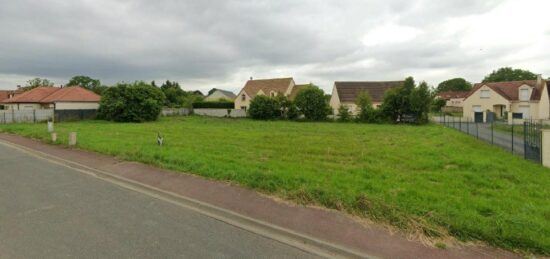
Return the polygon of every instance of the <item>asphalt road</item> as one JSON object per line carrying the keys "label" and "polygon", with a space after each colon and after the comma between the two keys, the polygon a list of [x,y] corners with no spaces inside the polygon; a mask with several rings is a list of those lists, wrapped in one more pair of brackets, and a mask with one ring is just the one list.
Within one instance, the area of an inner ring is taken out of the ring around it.
{"label": "asphalt road", "polygon": [[296,248],[241,229],[205,216],[194,211],[116,185],[66,167],[43,160],[6,146],[0,144],[0,258],[310,258],[314,256]]}

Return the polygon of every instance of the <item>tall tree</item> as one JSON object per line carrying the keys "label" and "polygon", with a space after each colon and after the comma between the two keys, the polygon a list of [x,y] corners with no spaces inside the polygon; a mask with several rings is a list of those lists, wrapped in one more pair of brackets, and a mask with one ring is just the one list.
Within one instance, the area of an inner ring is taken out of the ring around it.
{"label": "tall tree", "polygon": [[182,90],[178,83],[167,80],[166,82],[162,84],[160,88],[164,94],[166,98],[165,101],[165,106],[170,107],[180,107],[182,106],[184,102],[184,98],[189,94]]}
{"label": "tall tree", "polygon": [[33,78],[35,79],[28,80],[26,86],[23,87],[24,92],[25,91],[33,89],[37,87],[42,86],[50,87],[54,86],[54,83],[44,78],[45,79],[39,78]]}
{"label": "tall tree", "polygon": [[72,77],[67,84],[67,86],[80,86],[87,89],[92,90],[101,86],[101,84],[100,80],[91,78],[92,77],[82,75],[78,75]]}
{"label": "tall tree", "polygon": [[465,78],[454,78],[442,82],[437,86],[436,91],[438,93],[446,91],[470,91],[472,88],[472,84],[464,79]]}
{"label": "tall tree", "polygon": [[519,69],[514,69],[510,67],[503,67],[491,73],[485,77],[483,81],[484,83],[489,82],[515,81],[524,80],[533,80],[537,78],[537,75],[531,71]]}
{"label": "tall tree", "polygon": [[412,77],[407,77],[402,87],[394,88],[386,92],[381,109],[383,114],[389,119],[394,122],[402,121],[403,122],[406,117],[411,115],[415,117],[418,123],[424,123],[428,122],[428,114],[431,102],[432,102],[432,95],[430,92],[427,84],[423,82],[417,87],[414,80]]}

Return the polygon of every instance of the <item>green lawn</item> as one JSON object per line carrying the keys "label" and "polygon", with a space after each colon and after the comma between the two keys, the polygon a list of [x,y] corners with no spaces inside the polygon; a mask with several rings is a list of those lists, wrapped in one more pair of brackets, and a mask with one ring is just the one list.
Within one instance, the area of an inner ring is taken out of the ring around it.
{"label": "green lawn", "polygon": [[[461,240],[481,240],[496,246],[541,254],[550,255],[550,170],[451,129],[436,125],[420,126],[290,122],[280,121],[265,122],[245,120],[192,117],[164,118],[155,123],[127,124],[92,121],[56,124],[56,128],[61,142],[66,143],[68,131],[78,131],[79,147],[117,156],[122,159],[135,160],[220,180],[228,180],[267,193],[306,204],[318,204],[393,225],[410,232],[420,231],[429,236],[453,236]],[[48,136],[45,124],[0,125],[0,130],[46,140]],[[161,132],[165,137],[165,147],[156,146],[156,132]]]}

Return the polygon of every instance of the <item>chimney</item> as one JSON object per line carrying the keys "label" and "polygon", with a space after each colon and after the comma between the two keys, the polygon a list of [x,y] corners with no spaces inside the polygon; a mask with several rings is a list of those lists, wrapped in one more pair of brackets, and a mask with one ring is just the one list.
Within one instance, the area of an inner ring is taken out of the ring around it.
{"label": "chimney", "polygon": [[250,80],[253,80],[253,77],[251,75]]}

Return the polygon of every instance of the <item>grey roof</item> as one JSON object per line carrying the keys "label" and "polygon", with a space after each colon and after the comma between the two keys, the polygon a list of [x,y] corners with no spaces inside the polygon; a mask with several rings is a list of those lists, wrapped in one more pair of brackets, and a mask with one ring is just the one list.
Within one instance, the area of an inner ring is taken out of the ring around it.
{"label": "grey roof", "polygon": [[385,92],[390,89],[396,87],[403,85],[404,81],[352,81],[342,82],[336,81],[335,85],[338,95],[340,102],[355,102],[359,94],[364,91],[368,93],[371,98],[373,102],[382,102],[384,97]]}
{"label": "grey roof", "polygon": [[231,98],[231,99],[235,99],[237,97],[236,94],[233,93],[233,92],[225,90],[215,88],[217,89],[215,90],[221,92],[225,95]]}

